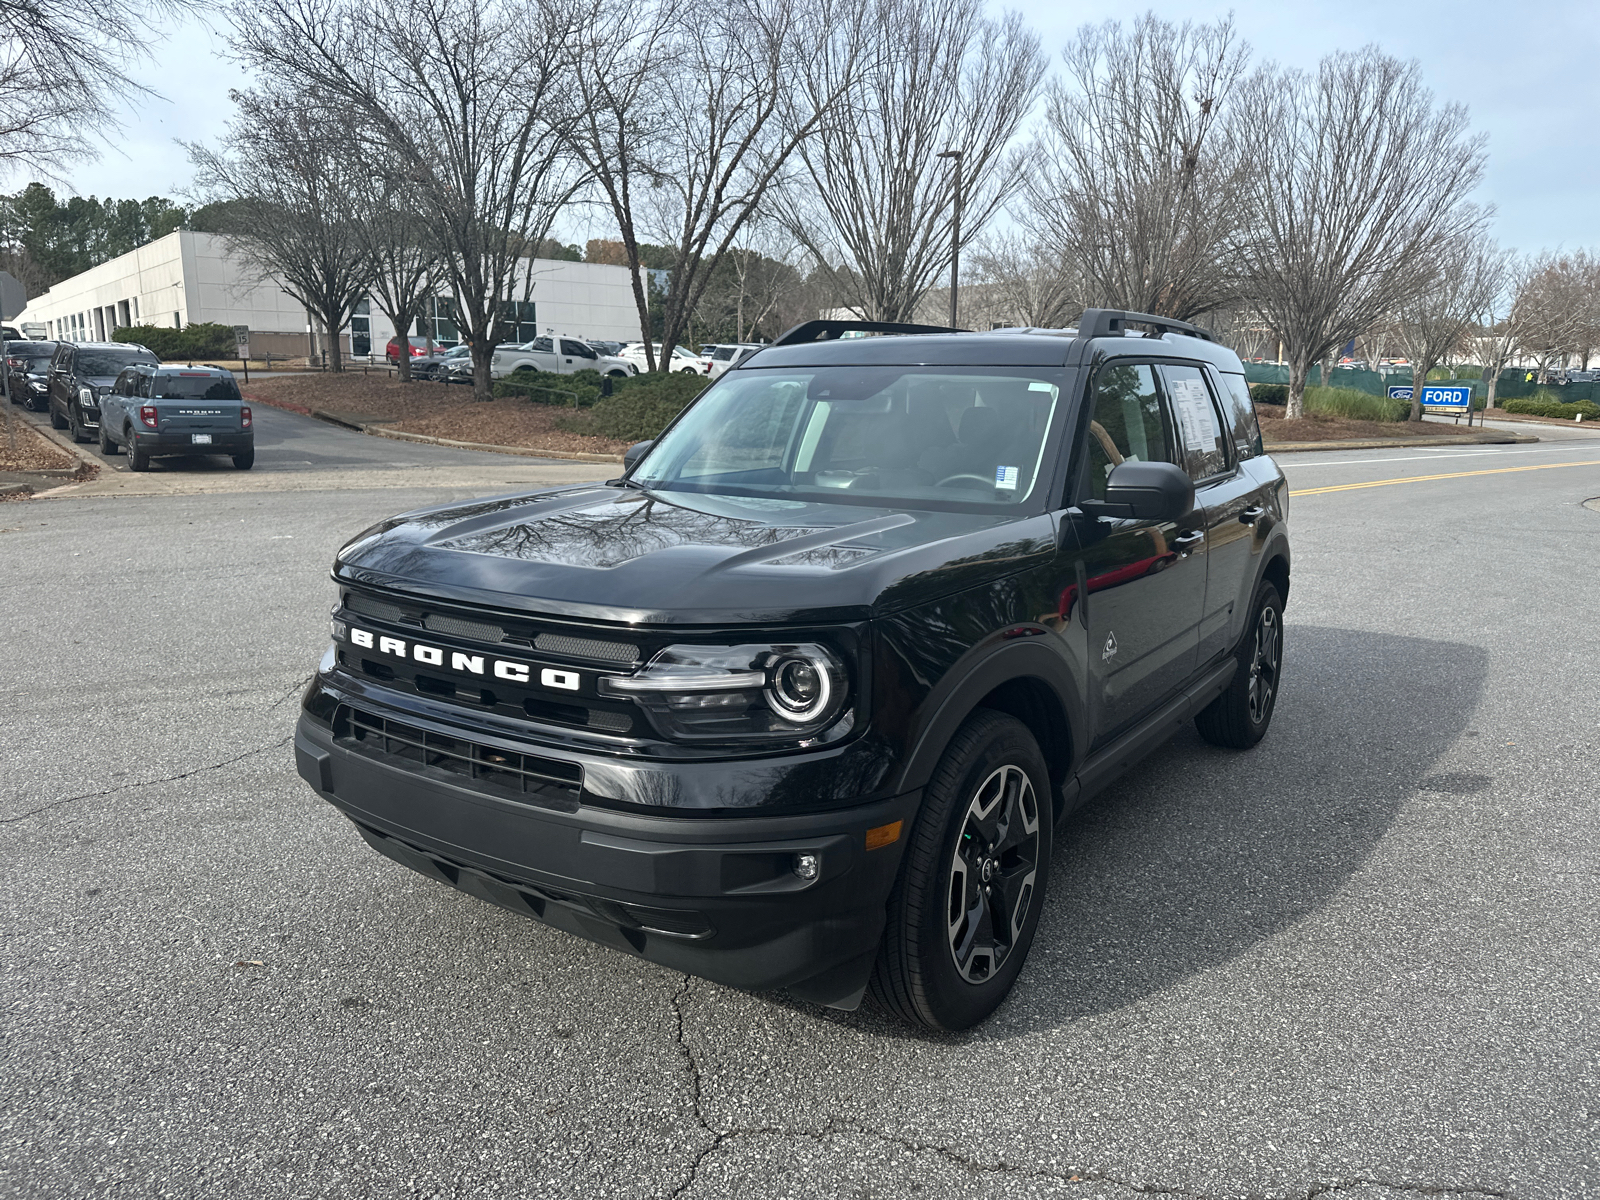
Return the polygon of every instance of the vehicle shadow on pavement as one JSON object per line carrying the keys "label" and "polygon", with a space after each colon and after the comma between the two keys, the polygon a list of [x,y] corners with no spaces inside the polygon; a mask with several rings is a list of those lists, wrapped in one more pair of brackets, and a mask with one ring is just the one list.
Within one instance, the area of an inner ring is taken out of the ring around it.
{"label": "vehicle shadow on pavement", "polygon": [[[1126,777],[1072,815],[1057,829],[1049,897],[1033,951],[1011,1000],[997,1013],[991,1033],[1055,1026],[1080,1016],[1120,1008],[1238,956],[1321,908],[1357,873],[1443,754],[1468,729],[1485,687],[1489,656],[1483,648],[1452,642],[1292,624],[1286,630],[1285,682],[1269,736],[1245,753],[1211,747],[1189,727]],[[1451,776],[1434,782],[1442,791],[1482,790],[1489,780]]]}
{"label": "vehicle shadow on pavement", "polygon": [[1325,904],[1359,871],[1419,784],[1454,792],[1483,790],[1490,782],[1478,776],[1429,776],[1440,757],[1468,728],[1486,683],[1489,656],[1483,648],[1443,641],[1292,624],[1286,628],[1285,684],[1269,735],[1256,749],[1240,752],[1211,747],[1190,727],[1057,826],[1046,909],[1027,963],[1010,998],[986,1023],[964,1035],[918,1034],[869,1005],[856,1014],[828,1013],[827,1017],[872,1028],[873,1035],[922,1037],[936,1041],[1001,1038],[1057,1027],[1080,1017],[1122,1008],[1226,962],[1293,925]]}

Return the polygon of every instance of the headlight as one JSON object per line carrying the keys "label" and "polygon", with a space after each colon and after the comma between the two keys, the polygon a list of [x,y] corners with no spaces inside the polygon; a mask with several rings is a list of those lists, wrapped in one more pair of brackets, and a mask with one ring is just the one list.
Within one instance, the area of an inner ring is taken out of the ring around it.
{"label": "headlight", "polygon": [[93,389],[86,387],[79,388],[79,395],[80,403],[84,405],[94,406],[96,402],[96,397]]}
{"label": "headlight", "polygon": [[656,654],[642,670],[632,676],[601,677],[601,692],[632,699],[646,712],[660,733],[673,740],[771,743],[781,741],[804,743],[835,740],[852,728],[849,676],[838,654],[817,643],[779,645],[672,646]]}

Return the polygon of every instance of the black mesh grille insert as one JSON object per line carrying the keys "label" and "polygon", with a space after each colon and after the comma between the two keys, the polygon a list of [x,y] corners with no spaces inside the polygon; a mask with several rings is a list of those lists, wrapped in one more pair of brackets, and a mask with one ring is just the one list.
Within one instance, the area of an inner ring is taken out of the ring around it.
{"label": "black mesh grille insert", "polygon": [[533,642],[536,648],[550,653],[573,657],[581,657],[619,663],[631,663],[638,659],[638,648],[631,644],[559,634],[540,633]]}
{"label": "black mesh grille insert", "polygon": [[348,706],[341,706],[334,717],[335,738],[366,754],[458,776],[483,789],[570,811],[576,810],[583,772],[578,764],[485,746],[464,738],[432,732]]}
{"label": "black mesh grille insert", "polygon": [[429,614],[423,620],[424,626],[429,630],[471,640],[494,643],[505,641],[505,630],[497,624],[467,620],[445,615]]}
{"label": "black mesh grille insert", "polygon": [[396,605],[354,592],[348,592],[345,596],[344,605],[351,610],[390,623],[415,623],[418,618]]}

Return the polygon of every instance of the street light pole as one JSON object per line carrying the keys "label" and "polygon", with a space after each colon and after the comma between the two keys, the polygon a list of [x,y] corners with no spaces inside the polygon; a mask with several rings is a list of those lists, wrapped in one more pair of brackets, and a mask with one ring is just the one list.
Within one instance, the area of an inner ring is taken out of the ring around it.
{"label": "street light pole", "polygon": [[962,168],[964,151],[960,150],[947,150],[936,155],[939,159],[954,159],[954,211],[952,227],[952,257],[950,291],[950,327],[957,328],[960,231],[963,206]]}

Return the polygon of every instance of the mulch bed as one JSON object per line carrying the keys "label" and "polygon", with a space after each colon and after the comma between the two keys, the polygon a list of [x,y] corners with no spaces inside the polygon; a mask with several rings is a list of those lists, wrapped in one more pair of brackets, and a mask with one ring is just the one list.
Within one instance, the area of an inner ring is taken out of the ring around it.
{"label": "mulch bed", "polygon": [[1477,432],[1476,425],[1471,431],[1464,425],[1445,425],[1429,422],[1378,422],[1350,419],[1324,414],[1310,414],[1294,421],[1284,419],[1285,406],[1257,403],[1256,407],[1264,444],[1269,446],[1276,443],[1359,440],[1467,435]]}
{"label": "mulch bed", "polygon": [[459,441],[560,451],[620,455],[629,443],[561,430],[556,422],[571,409],[511,398],[498,398],[489,402],[474,402],[469,387],[428,382],[401,383],[396,379],[374,375],[317,373],[301,376],[280,376],[252,381],[244,390],[249,399],[302,413],[314,409],[359,422],[383,421],[385,428]]}
{"label": "mulch bed", "polygon": [[71,470],[79,466],[80,460],[49,441],[19,417],[11,413],[12,427],[15,432],[15,450],[11,449],[11,431],[7,429],[5,419],[0,417],[0,471],[17,472],[31,472],[61,470]]}

